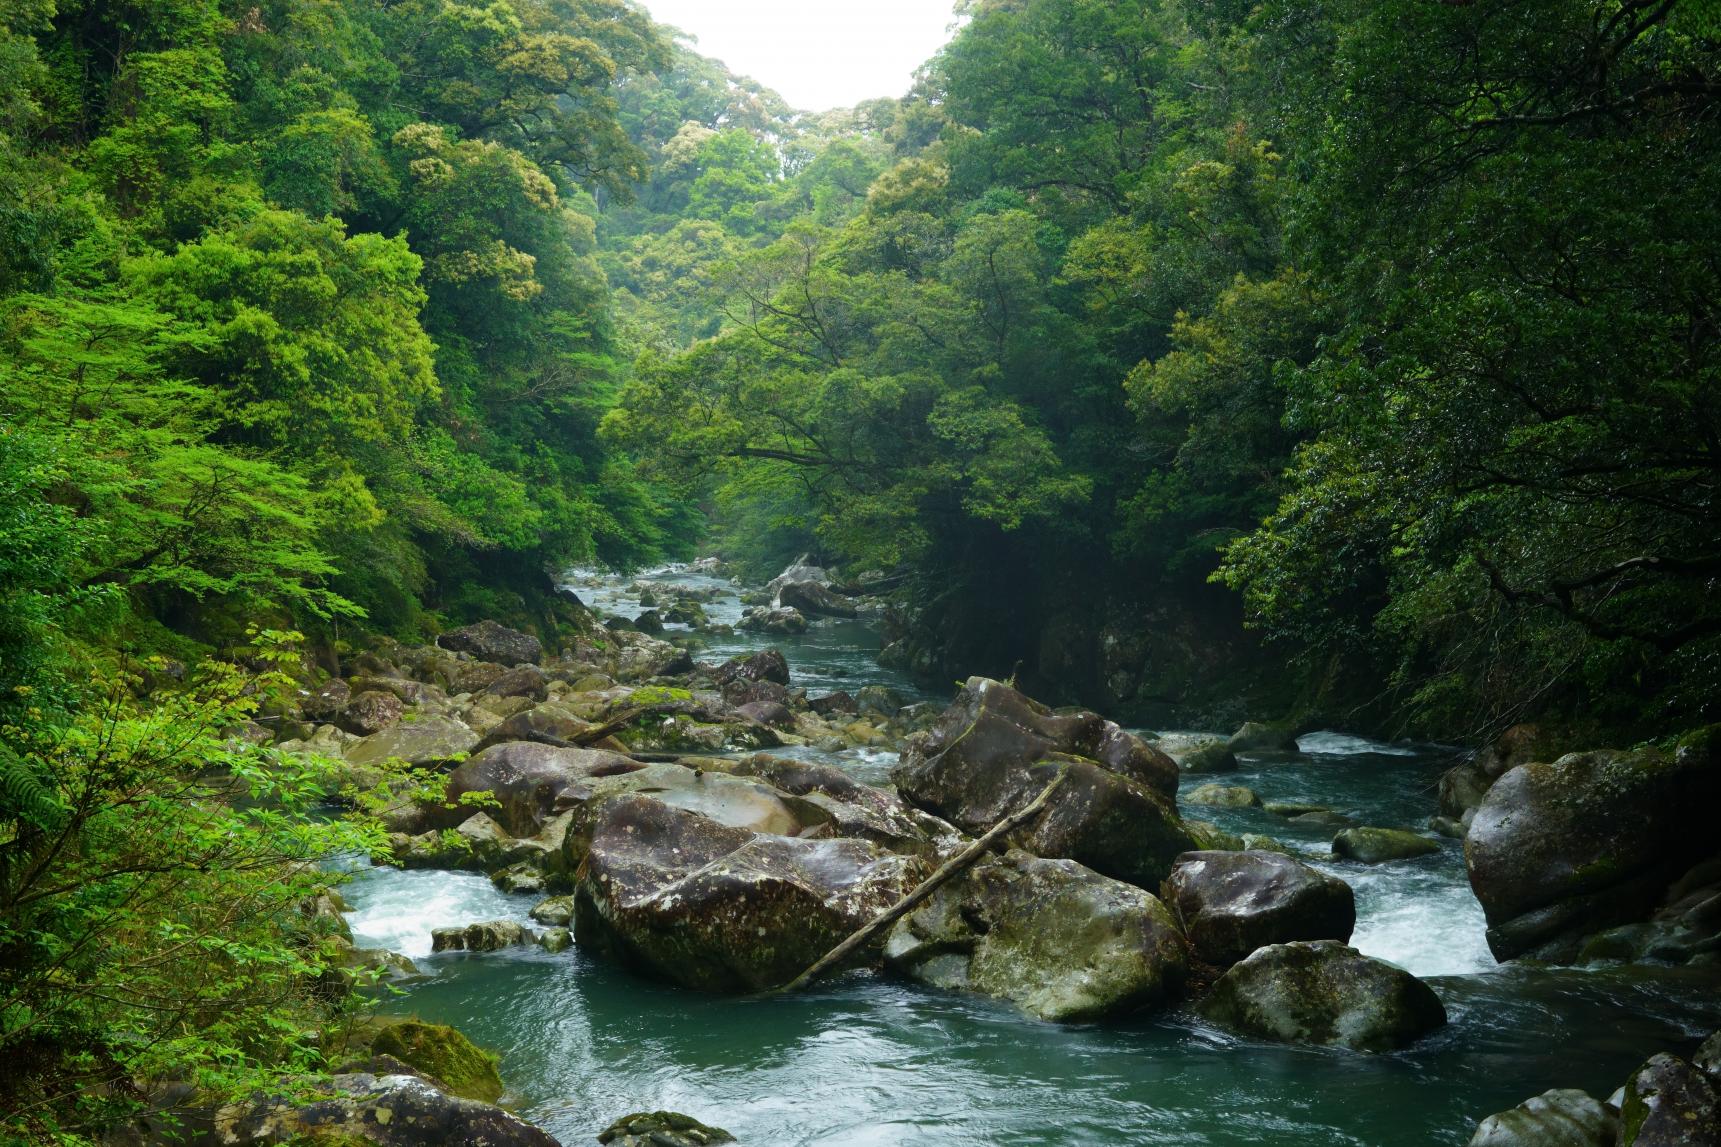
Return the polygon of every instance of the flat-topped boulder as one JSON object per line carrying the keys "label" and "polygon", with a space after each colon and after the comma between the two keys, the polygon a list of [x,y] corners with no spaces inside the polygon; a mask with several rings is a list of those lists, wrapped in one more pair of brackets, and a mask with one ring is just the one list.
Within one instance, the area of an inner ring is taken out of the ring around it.
{"label": "flat-topped boulder", "polygon": [[1107,878],[1073,861],[1041,859],[1018,849],[988,860],[943,887],[895,924],[884,951],[889,966],[936,987],[970,991],[1009,1000],[1034,1017],[1056,1021],[1085,1021],[1157,1005],[1180,990],[1188,970],[1186,946],[1170,913],[1158,899],[1138,887]]}
{"label": "flat-topped boulder", "polygon": [[1332,940],[1349,941],[1356,921],[1354,893],[1347,883],[1284,854],[1264,851],[1199,851],[1180,855],[1163,891],[1166,902],[1178,917],[1199,959],[1221,967],[1233,964],[1264,946],[1294,941]]}
{"label": "flat-topped boulder", "polygon": [[416,766],[433,767],[460,759],[478,747],[480,736],[464,723],[450,716],[422,715],[395,724],[384,730],[356,741],[343,751],[348,763],[361,765],[380,764],[389,759],[400,759]]}
{"label": "flat-topped boulder", "polygon": [[1042,857],[1073,859],[1108,876],[1156,889],[1178,854],[1199,847],[1180,822],[1174,802],[1178,769],[1170,759],[1111,723],[1089,712],[1056,713],[995,680],[973,677],[923,740],[911,742],[891,776],[904,799],[976,835],[1027,804],[1063,769],[1069,774],[1041,816],[1012,835],[1011,843]]}
{"label": "flat-topped boulder", "polygon": [[906,893],[916,884],[921,867],[910,859],[856,839],[800,839],[728,825],[700,812],[637,793],[606,797],[592,806],[582,828],[584,855],[575,890],[575,933],[578,943],[625,966],[695,988],[713,991],[759,991],[784,984]]}
{"label": "flat-topped boulder", "polygon": [[1446,1013],[1437,995],[1425,983],[1395,965],[1363,955],[1337,940],[1285,943],[1262,947],[1230,968],[1215,984],[1199,1009],[1207,1019],[1243,1035],[1285,1042],[1342,1047],[1357,1051],[1380,1052],[1403,1047],[1446,1023]]}

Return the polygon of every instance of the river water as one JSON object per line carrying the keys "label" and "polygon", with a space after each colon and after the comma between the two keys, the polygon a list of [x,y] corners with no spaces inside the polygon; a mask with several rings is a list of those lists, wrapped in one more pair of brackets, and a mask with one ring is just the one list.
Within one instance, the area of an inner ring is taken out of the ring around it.
{"label": "river water", "polygon": [[[675,1109],[731,1131],[744,1145],[1163,1144],[1387,1147],[1466,1143],[1477,1119],[1553,1087],[1580,1087],[1605,1098],[1653,1051],[1687,1052],[1721,1020],[1714,970],[1628,968],[1567,970],[1495,965],[1484,944],[1482,915],[1465,882],[1460,844],[1446,840],[1436,855],[1373,867],[1323,859],[1332,831],[1300,828],[1260,809],[1186,808],[1184,812],[1237,832],[1266,832],[1355,887],[1360,917],[1352,944],[1428,978],[1447,1006],[1450,1025],[1404,1053],[1376,1056],[1243,1042],[1180,1010],[1099,1025],[1057,1026],[1026,1019],[1008,1005],[861,973],[792,997],[761,1000],[711,997],[645,980],[573,950],[552,956],[533,949],[427,958],[432,927],[526,915],[536,898],[505,896],[480,875],[369,868],[345,890],[358,943],[405,952],[428,974],[387,1008],[455,1026],[499,1054],[515,1108],[569,1144],[589,1143],[614,1117],[640,1110]],[[1434,783],[1454,752],[1435,746],[1383,745],[1332,732],[1301,738],[1299,754],[1245,759],[1238,773],[1184,781],[1248,785],[1266,799],[1320,803],[1369,824],[1418,828],[1434,810]],[[913,685],[876,666],[877,634],[864,623],[824,622],[799,638],[778,639],[798,683],[815,690],[885,682],[913,695]],[[625,583],[576,574],[574,588],[601,612],[637,612]],[[797,750],[879,784],[895,757],[872,749],[829,754]],[[671,568],[644,580],[723,587],[727,596],[706,606],[713,621],[732,621],[741,611],[728,583]],[[715,660],[768,643],[739,633],[703,654]]]}

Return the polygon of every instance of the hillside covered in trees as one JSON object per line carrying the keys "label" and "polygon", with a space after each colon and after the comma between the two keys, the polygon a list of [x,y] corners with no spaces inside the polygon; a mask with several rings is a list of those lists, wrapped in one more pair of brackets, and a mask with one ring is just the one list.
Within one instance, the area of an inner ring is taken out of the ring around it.
{"label": "hillside covered in trees", "polygon": [[[592,637],[589,615],[560,585],[576,566],[626,572],[710,553],[760,583],[805,553],[849,583],[890,588],[883,663],[939,688],[979,673],[1131,723],[1216,728],[1251,718],[1478,744],[1531,719],[1577,742],[1667,743],[1721,718],[1721,14],[1715,0],[970,0],[908,94],[812,114],[711,59],[632,0],[20,0],[0,6],[0,966],[0,1053],[5,1132],[85,1140],[132,1101],[119,1080],[168,1069],[227,1093],[326,1062],[350,984],[330,985],[316,929],[285,939],[278,922],[320,894],[323,858],[385,847],[363,795],[334,817],[320,765],[284,774],[232,734],[381,641],[417,645],[484,618],[531,632],[551,651]],[[373,796],[425,778],[382,770]]]}

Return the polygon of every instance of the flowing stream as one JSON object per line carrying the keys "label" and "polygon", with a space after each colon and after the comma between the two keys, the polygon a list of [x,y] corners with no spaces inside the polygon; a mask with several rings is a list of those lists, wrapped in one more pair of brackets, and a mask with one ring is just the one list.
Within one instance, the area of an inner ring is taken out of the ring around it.
{"label": "flowing stream", "polygon": [[[531,947],[480,955],[428,955],[431,928],[525,915],[537,898],[505,896],[478,874],[364,869],[345,892],[357,942],[404,952],[429,973],[388,1009],[454,1025],[499,1054],[514,1107],[568,1144],[589,1143],[614,1117],[640,1110],[675,1109],[731,1131],[745,1146],[958,1144],[1409,1145],[1466,1143],[1477,1119],[1553,1087],[1579,1087],[1605,1098],[1653,1051],[1687,1052],[1721,1020],[1711,972],[1644,968],[1565,970],[1495,965],[1484,942],[1482,914],[1466,883],[1459,842],[1443,841],[1439,854],[1372,867],[1323,859],[1333,830],[1296,827],[1264,810],[1185,807],[1184,812],[1235,832],[1266,832],[1355,887],[1359,918],[1352,944],[1429,979],[1446,1004],[1450,1026],[1403,1053],[1379,1056],[1243,1042],[1180,1010],[1100,1025],[1063,1027],[1025,1019],[1009,1005],[871,975],[850,975],[790,998],[717,998],[641,979],[574,950],[551,956]],[[1433,746],[1383,745],[1332,732],[1301,738],[1299,755],[1245,758],[1238,773],[1185,779],[1185,789],[1210,780],[1253,787],[1264,800],[1320,803],[1368,824],[1420,828],[1435,807],[1434,784],[1454,751]],[[797,683],[815,691],[883,682],[915,697],[911,683],[876,666],[877,634],[864,622],[820,622],[799,638],[724,637],[701,656],[714,660],[774,643],[788,656]],[[884,782],[895,753],[795,749],[874,783]],[[706,605],[713,622],[732,622],[742,610],[729,582],[670,568],[643,580],[722,588],[726,595]],[[576,575],[575,589],[602,613],[638,611],[627,583]]]}

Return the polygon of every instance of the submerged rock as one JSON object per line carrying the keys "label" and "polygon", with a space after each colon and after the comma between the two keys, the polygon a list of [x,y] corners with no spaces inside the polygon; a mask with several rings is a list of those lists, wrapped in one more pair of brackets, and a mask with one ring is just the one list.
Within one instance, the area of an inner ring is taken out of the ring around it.
{"label": "submerged rock", "polygon": [[722,1129],[709,1126],[689,1116],[673,1112],[660,1111],[623,1116],[599,1134],[596,1141],[610,1147],[704,1147],[708,1145],[735,1143],[734,1137]]}
{"label": "submerged rock", "polygon": [[933,986],[971,991],[1010,1000],[1034,1017],[1056,1021],[1090,1020],[1159,1003],[1181,987],[1187,972],[1186,947],[1171,915],[1156,897],[1138,888],[1100,875],[1075,861],[1042,859],[1014,849],[1002,857],[985,861],[939,890],[894,926],[885,949],[888,964]]}
{"label": "submerged rock", "polygon": [[1446,1023],[1445,1010],[1437,995],[1425,983],[1394,965],[1366,956],[1336,940],[1285,943],[1259,948],[1220,977],[1199,1010],[1210,1020],[1245,1035],[1288,1042],[1343,1047],[1358,1051],[1381,1052],[1404,1046]]}
{"label": "submerged rock", "polygon": [[1555,960],[1575,958],[1586,933],[1647,918],[1661,901],[1664,892],[1695,860],[1714,851],[1712,812],[1721,793],[1721,774],[1706,738],[1699,738],[1671,757],[1653,750],[1626,752],[1607,750],[1569,754],[1550,764],[1530,762],[1511,769],[1493,785],[1470,825],[1465,851],[1471,885],[1486,912],[1489,946],[1500,960],[1526,955]]}
{"label": "submerged rock", "polygon": [[542,646],[537,638],[529,634],[503,626],[492,620],[486,620],[439,635],[436,644],[442,649],[470,654],[478,660],[510,667],[526,664],[536,664],[542,657]]}
{"label": "submerged rock", "polygon": [[1437,842],[1409,830],[1372,827],[1343,828],[1332,840],[1333,856],[1373,864],[1432,854],[1441,851]]}
{"label": "submerged rock", "polygon": [[495,1056],[481,1050],[454,1027],[410,1021],[387,1024],[377,1032],[371,1042],[372,1053],[391,1056],[433,1077],[450,1093],[463,1098],[494,1104],[504,1091]]}
{"label": "submerged rock", "polygon": [[1554,1089],[1532,1098],[1510,1110],[1489,1116],[1480,1123],[1467,1147],[1614,1147],[1618,1130],[1618,1112],[1580,1090]]}
{"label": "submerged rock", "polygon": [[855,839],[808,840],[756,832],[642,794],[607,797],[590,809],[583,833],[585,854],[575,892],[575,932],[578,943],[623,964],[695,988],[716,991],[759,991],[784,984],[912,888],[919,868],[909,859]]}
{"label": "submerged rock", "polygon": [[1182,854],[1164,888],[1165,901],[1177,915],[1200,960],[1226,967],[1264,946],[1294,941],[1349,940],[1356,920],[1354,894],[1348,884],[1283,854],[1257,851],[1232,852],[1202,851]]}
{"label": "submerged rock", "polygon": [[1033,799],[1064,768],[1069,775],[1042,815],[1012,835],[1010,842],[1042,857],[1075,859],[1100,873],[1148,888],[1156,888],[1178,854],[1197,846],[1182,825],[1169,791],[1174,794],[1178,770],[1168,757],[1092,713],[1057,714],[997,681],[973,677],[922,743],[912,744],[891,774],[903,798],[973,834],[983,832]]}

